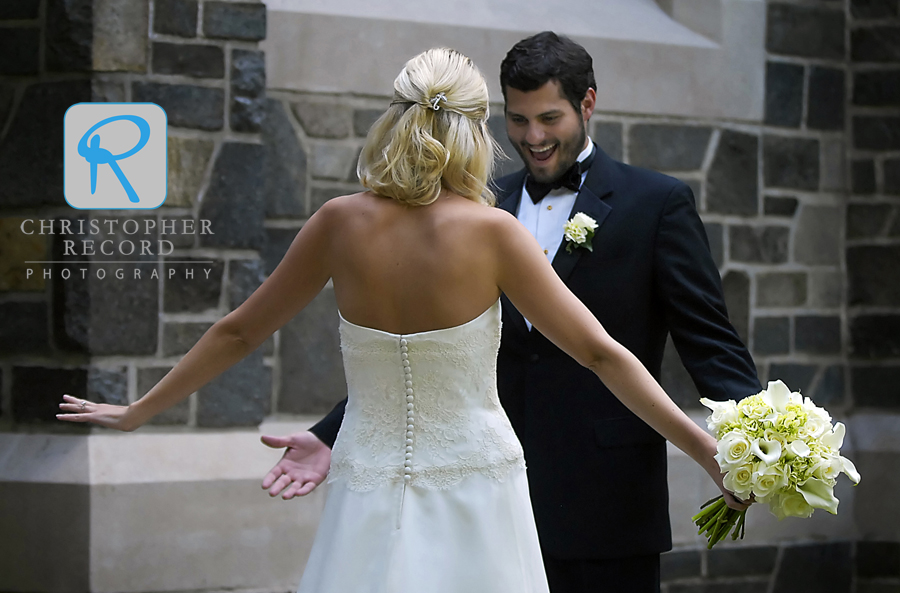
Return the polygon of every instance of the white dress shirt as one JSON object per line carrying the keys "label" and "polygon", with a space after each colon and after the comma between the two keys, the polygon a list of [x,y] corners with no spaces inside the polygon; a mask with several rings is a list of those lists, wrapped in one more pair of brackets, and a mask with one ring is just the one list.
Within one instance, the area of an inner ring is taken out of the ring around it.
{"label": "white dress shirt", "polygon": [[[565,187],[551,191],[535,205],[523,184],[522,194],[517,213],[517,218],[536,239],[548,260],[552,262],[563,240],[565,224],[569,219],[577,197],[577,193]],[[588,157],[593,149],[593,142],[588,137],[588,146],[577,156],[577,161],[582,161]],[[526,318],[526,324],[529,330],[533,327]],[[582,174],[581,183],[583,184],[587,171]]]}

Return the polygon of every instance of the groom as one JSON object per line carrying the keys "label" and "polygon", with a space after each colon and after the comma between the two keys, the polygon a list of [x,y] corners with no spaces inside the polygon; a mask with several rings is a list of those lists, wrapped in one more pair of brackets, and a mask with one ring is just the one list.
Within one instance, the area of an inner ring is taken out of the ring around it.
{"label": "groom", "polygon": [[[587,137],[587,124],[595,106],[596,90],[591,58],[584,48],[571,40],[546,31],[515,44],[501,65],[507,132],[526,169],[496,181],[499,207],[511,212],[532,232],[560,277],[604,325],[609,333],[638,357],[658,380],[667,334],[671,334],[682,361],[703,396],[715,399],[738,398],[761,390],[752,360],[727,318],[720,280],[690,188],[676,179],[614,161]],[[659,554],[671,548],[664,439],[625,408],[588,369],[582,367],[532,327],[503,296],[503,331],[498,362],[499,397],[525,450],[532,501],[551,593],[593,593],[600,588],[618,593],[647,593],[659,591]],[[284,438],[262,437],[269,446],[289,448],[281,462],[266,476],[263,486],[288,498],[311,491],[327,474],[329,454],[343,415],[343,402],[309,432]],[[571,246],[563,236],[563,224],[578,212],[593,218],[598,225],[590,246]]]}

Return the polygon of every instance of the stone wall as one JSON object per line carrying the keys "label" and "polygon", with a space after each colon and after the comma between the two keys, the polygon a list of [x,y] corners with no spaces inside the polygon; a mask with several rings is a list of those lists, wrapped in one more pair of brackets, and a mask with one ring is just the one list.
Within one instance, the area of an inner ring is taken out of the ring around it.
{"label": "stone wall", "polygon": [[[0,374],[3,380],[0,416],[5,428],[39,425],[54,430],[62,428],[53,417],[61,392],[116,403],[135,401],[160,379],[213,322],[245,300],[263,279],[265,149],[260,142],[265,100],[265,62],[257,44],[266,34],[266,12],[264,4],[186,0],[25,0],[0,6],[0,264]],[[75,211],[65,205],[62,188],[62,116],[70,105],[84,101],[155,102],[168,114],[168,194],[164,206],[154,211]],[[271,409],[275,340],[180,405],[153,420],[154,424],[200,426],[256,426]],[[174,249],[169,255],[66,255],[65,239],[75,240],[75,253],[96,252],[101,241],[170,240]],[[88,228],[96,220],[100,232],[61,236],[61,221]],[[124,222],[134,220],[141,230],[131,234]]]}

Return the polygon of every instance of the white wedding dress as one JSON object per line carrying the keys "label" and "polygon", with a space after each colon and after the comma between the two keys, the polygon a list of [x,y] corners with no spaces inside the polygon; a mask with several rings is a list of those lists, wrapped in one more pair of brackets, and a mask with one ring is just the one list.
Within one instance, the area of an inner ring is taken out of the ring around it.
{"label": "white wedding dress", "polygon": [[548,593],[527,484],[522,449],[498,400],[495,375],[500,336],[500,301],[472,321],[450,328],[405,335],[394,334],[353,324],[340,317],[340,335],[349,396],[343,422],[333,449],[326,505],[298,593]]}

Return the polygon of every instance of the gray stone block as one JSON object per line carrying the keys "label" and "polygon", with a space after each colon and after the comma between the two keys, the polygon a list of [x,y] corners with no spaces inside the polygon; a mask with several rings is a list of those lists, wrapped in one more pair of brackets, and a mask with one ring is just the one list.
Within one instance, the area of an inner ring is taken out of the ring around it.
{"label": "gray stone block", "polygon": [[301,217],[306,215],[306,187],[307,165],[306,155],[296,136],[287,114],[280,102],[270,99],[265,102],[265,115],[262,125],[262,139],[265,153],[264,166],[264,192],[266,204],[265,215],[269,217],[281,217],[286,216]]}
{"label": "gray stone block", "polygon": [[867,72],[858,72],[853,75],[853,104],[862,106],[885,107],[900,106],[900,70],[879,70]]}
{"label": "gray stone block", "polygon": [[361,147],[355,149],[355,155],[350,164],[348,172],[345,181],[352,183],[360,183],[359,174],[358,176],[357,168],[362,149]]}
{"label": "gray stone block", "polygon": [[[180,425],[184,425],[189,422],[190,408],[189,397],[156,415],[148,421],[148,425],[159,425],[163,426]],[[137,368],[137,398],[142,397],[160,381],[171,369],[171,367],[146,367],[148,368]]]}
{"label": "gray stone block", "polygon": [[63,192],[63,125],[65,112],[74,103],[91,101],[91,86],[88,80],[66,81],[34,84],[27,87],[11,124],[0,147],[0,177],[3,181],[3,189],[0,193],[0,207],[12,207],[21,206],[34,207],[44,204],[60,205]]}
{"label": "gray stone block", "polygon": [[796,212],[798,207],[798,200],[794,198],[775,196],[764,196],[764,214],[770,216],[774,216],[792,218]]}
{"label": "gray stone block", "polygon": [[265,62],[265,52],[236,49],[231,52],[231,67],[230,80],[232,92],[234,94],[250,97],[258,97],[264,94],[266,81]]}
{"label": "gray stone block", "polygon": [[97,102],[125,102],[125,86],[123,82],[116,80],[104,80],[95,78],[91,81],[92,97],[92,101]]}
{"label": "gray stone block", "polygon": [[836,316],[796,316],[795,321],[795,351],[816,354],[837,354],[841,352],[841,318]]}
{"label": "gray stone block", "polygon": [[724,229],[723,225],[715,223],[705,223],[704,225],[707,236],[709,242],[710,250],[713,260],[718,268],[722,268],[724,261]]}
{"label": "gray stone block", "polygon": [[[201,312],[218,308],[224,270],[224,262],[216,260],[211,263],[200,263],[208,260],[197,258],[177,257],[178,262],[191,262],[189,263],[171,263],[164,261],[163,311],[168,313],[185,312]],[[209,270],[208,276],[205,270]]]}
{"label": "gray stone block", "polygon": [[825,406],[829,406],[843,403],[845,391],[844,367],[835,365],[826,367],[814,391],[812,398],[818,405]]}
{"label": "gray stone block", "polygon": [[[63,424],[55,417],[60,411],[58,406],[62,401],[62,395],[67,394],[77,398],[85,398],[87,394],[87,371],[82,368],[51,368],[40,366],[14,366],[12,372],[11,399],[13,421],[23,424],[52,424],[58,428]],[[74,429],[87,430],[86,425],[68,425]]]}
{"label": "gray stone block", "polygon": [[212,325],[210,322],[166,322],[163,327],[163,332],[162,355],[166,357],[186,354],[199,340],[203,335]]}
{"label": "gray stone block", "polygon": [[817,190],[819,185],[819,142],[815,139],[784,137],[766,135],[763,140],[764,178],[766,187],[778,187],[809,190]]}
{"label": "gray stone block", "polygon": [[846,148],[842,137],[839,139],[822,139],[821,143],[820,184],[820,190],[829,191],[840,192],[844,190],[846,185],[845,174],[845,152]]}
{"label": "gray stone block", "polygon": [[265,213],[264,179],[265,163],[265,149],[260,145],[236,142],[224,142],[221,147],[215,162],[210,182],[201,207],[200,219],[209,219],[214,234],[199,235],[201,246],[260,249],[265,239],[263,224]]}
{"label": "gray stone block", "polygon": [[794,261],[801,263],[813,265],[838,265],[840,261],[841,249],[840,235],[843,224],[843,209],[838,206],[811,206],[807,205],[800,209],[794,236]]}
{"label": "gray stone block", "polygon": [[230,260],[229,265],[229,306],[232,311],[248,299],[250,295],[264,282],[264,265],[262,259],[252,260]]}
{"label": "gray stone block", "polygon": [[676,404],[683,409],[700,408],[699,400],[701,396],[689,374],[682,363],[670,335],[665,348],[661,369],[660,384]]}
{"label": "gray stone block", "polygon": [[876,192],[875,165],[873,159],[866,159],[862,160],[855,160],[851,162],[851,184],[852,192],[859,195],[872,194]]}
{"label": "gray stone block", "polygon": [[261,3],[212,2],[204,2],[203,33],[206,37],[234,39],[250,41],[258,41],[264,39],[266,35],[266,6]]}
{"label": "gray stone block", "polygon": [[152,70],[156,74],[182,75],[197,78],[203,78],[220,79],[224,77],[225,71],[224,53],[221,47],[209,45],[156,42],[152,46]]}
{"label": "gray stone block", "polygon": [[623,128],[622,124],[617,122],[595,121],[593,125],[592,139],[606,154],[615,160],[619,161],[623,161]]}
{"label": "gray stone block", "polygon": [[157,33],[190,38],[196,36],[198,17],[198,2],[194,0],[154,0],[154,13],[153,30]]}
{"label": "gray stone block", "polygon": [[314,213],[327,201],[335,197],[350,193],[337,188],[325,186],[313,186],[310,191],[310,216]]}
{"label": "gray stone block", "polygon": [[766,65],[765,96],[764,123],[768,125],[799,128],[802,116],[803,104],[804,67],[800,65],[769,61]]}
{"label": "gray stone block", "polygon": [[843,297],[844,275],[839,271],[811,271],[809,274],[809,305],[813,307],[834,308],[840,306],[843,301]]}
{"label": "gray stone block", "polygon": [[856,574],[861,577],[872,578],[895,578],[900,577],[900,543],[885,541],[861,541],[856,544]]}
{"label": "gray stone block", "polygon": [[855,62],[897,62],[900,58],[900,26],[894,25],[879,25],[868,27],[862,27],[851,30],[851,59]]}
{"label": "gray stone block", "polygon": [[730,260],[739,262],[762,263],[783,263],[787,261],[788,244],[790,233],[790,228],[781,226],[769,226],[757,227],[741,225],[734,225],[729,227],[730,248]]}
{"label": "gray stone block", "polygon": [[353,112],[353,132],[355,136],[362,137],[366,137],[370,128],[385,111],[374,109],[355,109]]}
{"label": "gray stone block", "polygon": [[330,411],[335,403],[346,397],[346,386],[343,370],[338,329],[337,305],[332,290],[325,289],[309,305],[281,329],[281,357],[285,363],[281,365],[281,386],[278,400],[280,413],[301,414],[305,413],[316,414]]}
{"label": "gray stone block", "polygon": [[774,54],[842,60],[845,54],[845,18],[843,10],[814,6],[808,6],[780,3],[769,3],[768,7],[766,49]]}
{"label": "gray stone block", "polygon": [[757,275],[757,295],[756,302],[758,307],[797,307],[805,304],[807,296],[807,281],[806,274],[801,272],[770,272]]}
{"label": "gray stone block", "polygon": [[281,261],[297,234],[298,229],[265,228],[266,237],[266,241],[261,251],[261,257],[264,263],[264,272],[266,276],[270,275]]}
{"label": "gray stone block", "polygon": [[757,175],[758,169],[758,137],[723,129],[714,159],[707,176],[707,212],[741,215],[757,215],[759,206],[757,193],[758,189]]}
{"label": "gray stone block", "polygon": [[849,329],[850,333],[852,354],[855,358],[876,359],[900,358],[900,315],[883,315],[859,315],[851,319]]}
{"label": "gray stone block", "polygon": [[265,115],[265,96],[256,97],[232,96],[231,107],[229,121],[230,128],[234,131],[249,133],[256,133],[260,132]]}
{"label": "gray stone block", "polygon": [[148,66],[148,34],[150,13],[149,0],[93,0],[93,24],[92,69],[96,72],[127,72],[146,73]]}
{"label": "gray stone block", "polygon": [[782,380],[792,391],[800,391],[802,394],[808,390],[817,371],[817,367],[814,365],[790,363],[771,363],[768,374],[768,381]]}
{"label": "gray stone block", "polygon": [[769,575],[774,570],[778,553],[778,548],[774,546],[744,547],[736,548],[715,548],[708,552],[707,559],[707,569],[709,577],[729,577],[763,575]]}
{"label": "gray stone block", "polygon": [[855,116],[853,120],[853,142],[855,148],[863,150],[900,150],[900,117],[884,116]]}
{"label": "gray stone block", "polygon": [[[851,381],[854,405],[858,407],[889,408],[900,408],[900,366],[858,366],[851,368]],[[876,471],[886,471],[882,468]]]}
{"label": "gray stone block", "polygon": [[754,321],[754,353],[763,355],[787,354],[790,349],[790,319],[786,317],[757,317]]}
{"label": "gray stone block", "polygon": [[852,548],[849,542],[836,542],[790,546],[784,547],[783,556],[775,580],[773,593],[794,593],[800,591],[815,591],[823,593],[845,593],[851,590],[852,578]]}
{"label": "gray stone block", "polygon": [[87,399],[97,403],[107,403],[115,405],[128,405],[128,390],[127,367],[122,366],[109,369],[90,367],[87,372]]}
{"label": "gray stone block", "polygon": [[488,123],[488,127],[490,132],[497,142],[506,158],[497,159],[495,163],[495,169],[493,173],[493,178],[498,179],[504,176],[515,172],[523,168],[523,164],[515,148],[510,142],[507,134],[505,117],[502,115],[494,115],[489,118]]}
{"label": "gray stone block", "polygon": [[213,152],[214,144],[211,140],[169,136],[167,148],[168,162],[167,194],[164,206],[192,207],[196,202],[205,177],[208,164]]}
{"label": "gray stone block", "polygon": [[900,195],[900,159],[887,159],[883,162],[884,182],[884,193],[896,195]]}
{"label": "gray stone block", "polygon": [[845,72],[841,69],[812,66],[810,73],[807,103],[807,128],[819,130],[844,130],[844,118]]}
{"label": "gray stone block", "polygon": [[314,138],[324,138],[335,139],[346,138],[350,136],[351,122],[351,112],[349,107],[332,103],[324,103],[304,101],[300,101],[291,104],[291,108],[307,135]]}
{"label": "gray stone block", "polygon": [[662,581],[667,581],[701,576],[701,556],[699,551],[695,550],[687,550],[685,551],[670,551],[660,555],[660,576]]}
{"label": "gray stone block", "polygon": [[313,178],[319,178],[339,180],[344,180],[347,176],[347,171],[353,168],[356,161],[357,149],[352,146],[317,143],[312,147],[311,172]]}
{"label": "gray stone block", "polygon": [[889,220],[889,216],[893,209],[891,204],[849,204],[847,208],[846,231],[846,238],[851,240],[875,238],[885,234],[885,228]]}
{"label": "gray stone block", "polygon": [[18,354],[39,353],[47,353],[50,348],[48,336],[49,332],[48,309],[46,302],[21,302],[11,301],[0,303],[0,353],[14,353]]}
{"label": "gray stone block", "polygon": [[631,127],[629,134],[629,164],[657,170],[680,171],[697,170],[702,166],[711,134],[711,128],[704,127],[652,124],[639,124]]}
{"label": "gray stone block", "polygon": [[92,70],[93,22],[93,0],[48,0],[46,9],[45,32],[45,66],[48,71],[59,72],[87,72]]}
{"label": "gray stone block", "polygon": [[0,4],[0,20],[26,20],[37,19],[39,15],[40,0],[17,0],[14,2],[7,2]]}
{"label": "gray stone block", "polygon": [[894,306],[900,303],[900,283],[896,272],[900,269],[900,245],[849,246],[846,251],[846,265],[848,286],[848,305]]}
{"label": "gray stone block", "polygon": [[728,271],[723,278],[723,292],[729,319],[744,343],[748,342],[749,335],[750,283],[747,273],[736,271]]}
{"label": "gray stone block", "polygon": [[165,84],[135,81],[132,85],[132,99],[136,102],[152,102],[161,106],[167,112],[169,126],[199,129],[208,131],[221,130],[224,125],[224,90],[190,85]]}
{"label": "gray stone block", "polygon": [[896,17],[898,16],[898,0],[851,0],[850,5],[850,13],[853,18],[858,19],[874,19]]}
{"label": "gray stone block", "polygon": [[257,426],[270,411],[272,394],[271,379],[271,370],[263,364],[263,356],[261,351],[257,350],[236,364],[198,391],[197,426],[205,427]]}
{"label": "gray stone block", "polygon": [[23,75],[38,74],[40,65],[39,61],[40,55],[40,28],[4,28],[0,40],[0,75]]}

